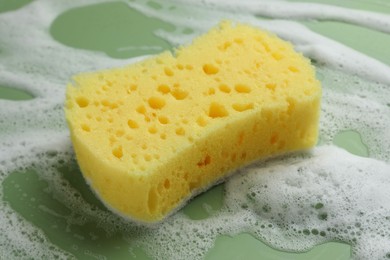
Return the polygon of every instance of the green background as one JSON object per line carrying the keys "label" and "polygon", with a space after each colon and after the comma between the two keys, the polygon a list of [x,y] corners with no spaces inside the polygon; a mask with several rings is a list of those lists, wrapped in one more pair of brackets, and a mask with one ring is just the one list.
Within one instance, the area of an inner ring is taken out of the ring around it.
{"label": "green background", "polygon": [[[54,194],[47,190],[48,183],[40,178],[33,169],[22,172],[13,172],[2,184],[4,198],[14,210],[27,220],[41,229],[52,243],[81,259],[92,259],[90,252],[105,256],[109,259],[149,259],[142,248],[134,248],[129,252],[130,245],[122,238],[120,233],[108,236],[105,230],[100,227],[95,219],[88,219],[85,225],[69,225],[64,218],[51,214],[50,210],[65,216],[71,214],[71,210],[55,198]],[[110,2],[82,7],[66,11],[56,18],[50,26],[50,33],[52,37],[63,44],[72,47],[103,52],[112,58],[124,59],[136,56],[155,53],[172,48],[169,43],[154,35],[154,30],[161,29],[171,31],[175,28],[172,25],[144,15],[119,2]],[[305,253],[295,253],[281,252],[273,249],[244,232],[235,236],[219,236],[213,248],[208,252],[206,259],[301,259],[350,259],[350,246],[342,243],[332,242],[320,245]],[[315,31],[358,50],[390,65],[390,50],[383,46],[390,46],[390,35],[357,26],[331,21],[302,21],[306,26]],[[207,218],[209,214],[206,208],[217,210],[223,205],[223,185],[219,185],[191,201],[182,211],[193,220]],[[79,191],[85,200],[99,209],[107,210],[95,197],[83,180],[76,163],[58,164],[62,178]],[[359,156],[368,156],[370,151],[355,128],[338,133],[333,141],[337,145]],[[390,13],[390,7],[377,2],[367,1],[324,1],[316,0],[303,2],[320,2],[359,9]],[[7,86],[0,85],[0,99],[20,101],[35,98],[30,93]],[[30,3],[32,1],[12,1],[0,0],[0,13],[14,10]],[[147,5],[159,10],[160,6],[157,2],[149,1]],[[120,47],[130,45],[138,48],[120,50]],[[189,29],[181,32],[185,34],[193,32]],[[146,50],[140,46],[151,46]]]}

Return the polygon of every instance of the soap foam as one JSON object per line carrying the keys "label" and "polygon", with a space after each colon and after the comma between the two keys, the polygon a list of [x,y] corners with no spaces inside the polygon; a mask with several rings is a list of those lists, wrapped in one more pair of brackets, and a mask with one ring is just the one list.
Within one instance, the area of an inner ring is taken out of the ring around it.
{"label": "soap foam", "polygon": [[[171,9],[171,3],[166,1],[158,11],[137,1],[129,2],[129,6],[147,15],[175,24],[176,32],[156,31],[157,35],[175,44],[187,43],[195,36],[206,31],[223,19],[232,19],[265,28],[292,42],[296,48],[317,62],[318,77],[323,81],[323,101],[321,123],[321,143],[329,146],[339,130],[352,129],[358,130],[369,149],[371,159],[358,157],[331,146],[317,147],[310,153],[299,153],[256,164],[241,170],[225,183],[226,194],[223,208],[208,219],[195,221],[179,212],[158,226],[149,229],[127,222],[115,215],[89,204],[58,172],[57,164],[71,164],[74,158],[62,110],[66,83],[72,75],[84,71],[102,69],[130,63],[135,60],[115,60],[97,52],[69,48],[53,40],[48,33],[49,24],[62,12],[71,8],[104,1],[55,2],[47,0],[38,0],[18,10],[0,14],[0,30],[5,37],[0,38],[1,59],[0,84],[22,89],[36,96],[31,100],[19,102],[0,99],[0,180],[1,184],[14,170],[35,169],[40,178],[48,183],[48,192],[73,212],[68,216],[63,216],[69,224],[83,225],[93,218],[108,235],[119,233],[129,242],[144,247],[153,258],[168,259],[201,259],[211,247],[219,234],[235,234],[246,231],[277,248],[296,251],[306,250],[317,244],[336,239],[351,243],[354,259],[381,259],[389,253],[390,227],[389,165],[390,159],[390,104],[386,98],[390,96],[390,68],[384,64],[313,32],[296,22],[283,20],[260,20],[254,16],[260,13],[259,4],[248,0],[239,2],[224,1],[229,8],[209,7],[217,2],[191,1],[178,3],[176,11]],[[31,257],[35,259],[68,258],[72,256],[49,241],[41,230],[25,220],[4,201],[4,192],[0,190],[0,259],[7,259]],[[333,19],[357,24],[354,14],[359,11],[326,6],[324,14],[315,13],[308,4],[291,4],[262,2],[262,15],[272,18],[295,18]],[[381,31],[389,17],[368,11],[360,24]],[[189,27],[193,34],[182,34]]]}
{"label": "soap foam", "polygon": [[[218,233],[233,235],[245,231],[276,248],[291,251],[306,251],[316,244],[337,240],[352,244],[354,259],[383,259],[390,250],[389,240],[390,232],[388,224],[390,217],[390,188],[390,165],[378,160],[354,156],[339,148],[332,146],[321,146],[311,152],[299,153],[255,164],[241,170],[225,183],[225,207],[213,216],[205,220],[193,221],[179,214],[175,215],[156,230],[149,231],[140,244],[155,253],[155,257],[166,259],[173,257],[193,259],[203,254],[203,249],[211,247]],[[177,252],[183,252],[183,256],[177,256]]]}
{"label": "soap foam", "polygon": [[[382,259],[390,250],[389,240],[390,230],[387,225],[390,215],[390,188],[390,165],[378,160],[354,156],[338,148],[331,146],[324,146],[313,150],[312,154],[306,154],[296,155],[264,164],[252,166],[230,180],[226,186],[227,193],[226,200],[227,207],[233,208],[233,211],[240,211],[240,207],[246,204],[248,213],[246,217],[248,223],[258,223],[259,228],[247,227],[261,240],[285,250],[303,250],[327,241],[338,240],[350,243],[356,259]],[[272,223],[272,228],[267,227]]]}

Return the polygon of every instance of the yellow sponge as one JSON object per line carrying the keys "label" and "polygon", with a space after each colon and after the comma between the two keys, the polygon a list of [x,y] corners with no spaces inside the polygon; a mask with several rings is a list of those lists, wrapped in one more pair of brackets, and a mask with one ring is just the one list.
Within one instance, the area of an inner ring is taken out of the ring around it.
{"label": "yellow sponge", "polygon": [[67,89],[66,116],[78,162],[84,176],[96,193],[107,206],[124,217],[143,222],[153,222],[161,220],[195,194],[222,180],[231,171],[254,160],[313,146],[317,141],[321,89],[309,60],[294,51],[292,45],[271,34],[249,26],[224,22],[196,40],[190,46],[179,48],[174,55],[167,52],[130,66],[76,76]]}

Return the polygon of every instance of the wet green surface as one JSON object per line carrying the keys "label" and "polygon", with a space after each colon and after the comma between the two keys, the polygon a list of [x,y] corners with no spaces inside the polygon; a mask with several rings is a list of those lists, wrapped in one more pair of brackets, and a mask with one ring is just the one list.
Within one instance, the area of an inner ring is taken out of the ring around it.
{"label": "wet green surface", "polygon": [[34,98],[34,96],[28,92],[20,89],[2,86],[0,84],[0,99],[15,100],[29,100]]}
{"label": "wet green surface", "polygon": [[347,131],[342,131],[340,132],[334,137],[333,142],[336,145],[342,148],[343,148],[353,154],[364,157],[368,157],[369,156],[369,152],[368,148],[364,143],[361,136],[357,131],[351,130],[345,130]]}
{"label": "wet green surface", "polygon": [[[99,224],[99,220],[87,214],[79,214],[84,210],[77,208],[77,204],[70,208],[63,204],[57,197],[61,197],[61,190],[49,190],[48,182],[40,178],[34,170],[23,172],[16,172],[12,174],[3,182],[4,200],[8,202],[10,206],[24,218],[35,226],[40,228],[51,242],[80,259],[96,259],[96,255],[104,256],[108,258],[114,257],[118,259],[148,259],[142,249],[135,247],[130,250],[131,246],[128,242],[123,239],[120,233],[110,233]],[[100,208],[104,207],[94,196],[86,186],[84,180],[76,184],[84,199],[96,206]],[[62,172],[57,172],[63,176],[64,182],[71,180],[74,184],[81,178],[80,174],[76,169],[62,168]],[[70,222],[71,218],[75,221]]]}
{"label": "wet green surface", "polygon": [[0,0],[0,13],[5,12],[16,10],[32,2],[34,0]]}
{"label": "wet green surface", "polygon": [[155,54],[171,48],[170,44],[155,35],[156,30],[172,31],[175,27],[158,19],[148,17],[120,2],[111,2],[82,7],[69,10],[63,13],[54,20],[50,28],[50,32],[54,39],[68,46],[84,49],[99,51],[103,52],[114,58],[127,58],[149,54]]}
{"label": "wet green surface", "polygon": [[[325,36],[328,38],[333,39],[358,51],[372,57],[389,65],[390,65],[390,61],[389,48],[385,48],[384,46],[390,46],[390,39],[389,35],[381,32],[375,31],[357,26],[339,22],[331,21],[321,22],[311,21],[302,23],[312,30]],[[344,33],[347,31],[349,33]]]}
{"label": "wet green surface", "polygon": [[198,220],[203,219],[210,217],[213,213],[217,212],[223,205],[223,195],[224,193],[222,184],[215,187],[207,192],[202,194],[198,196],[182,209],[184,213],[190,218],[194,220]]}
{"label": "wet green surface", "polygon": [[387,0],[358,0],[360,1],[352,0],[341,0],[343,1],[337,0],[289,0],[287,1],[294,2],[298,2],[315,3],[331,5],[342,7],[350,8],[352,7],[355,9],[367,11],[371,11],[384,13],[386,14],[390,13],[390,2]]}
{"label": "wet green surface", "polygon": [[[243,233],[233,237],[227,236],[221,236],[216,240],[214,248],[209,251],[205,259],[208,260],[218,259],[231,260],[239,260],[243,259],[248,260],[257,260],[261,259],[274,260],[306,260],[304,259],[317,260],[339,260],[350,259],[350,246],[340,243],[332,242],[317,246],[305,253],[296,253],[282,252],[275,250],[259,241],[249,234]],[[237,247],[238,243],[241,247]]]}

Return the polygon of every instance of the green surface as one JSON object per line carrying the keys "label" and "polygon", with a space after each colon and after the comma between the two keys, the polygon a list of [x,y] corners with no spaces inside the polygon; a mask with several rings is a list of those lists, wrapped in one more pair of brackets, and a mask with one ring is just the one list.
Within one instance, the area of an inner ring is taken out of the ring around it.
{"label": "green surface", "polygon": [[[3,182],[4,198],[21,216],[41,229],[51,242],[81,259],[95,259],[94,254],[99,254],[110,259],[149,259],[141,248],[134,247],[122,238],[120,232],[109,234],[98,224],[98,220],[91,217],[84,220],[85,224],[69,223],[64,219],[78,208],[69,208],[60,200],[56,191],[48,190],[48,181],[40,178],[33,169],[23,172],[14,172]],[[114,2],[72,9],[62,14],[51,24],[50,33],[59,42],[72,47],[103,52],[114,58],[124,58],[155,53],[172,48],[169,44],[156,36],[154,32],[161,29],[171,31],[175,28],[171,25],[146,16],[128,7],[124,3]],[[320,259],[350,259],[350,245],[333,242],[318,246],[306,253],[297,254],[277,251],[255,239],[251,235],[243,233],[235,236],[219,236],[213,248],[208,253],[206,259]],[[341,42],[371,56],[390,64],[390,55],[388,49],[381,46],[390,46],[390,36],[360,27],[332,21],[321,22],[305,21],[306,25],[317,32]],[[191,201],[182,211],[193,220],[208,218],[223,205],[223,185],[219,185]],[[85,183],[76,165],[70,163],[58,167],[58,173],[64,181],[75,188],[87,202],[101,209],[105,208]],[[368,156],[368,150],[359,133],[353,130],[346,130],[337,134],[333,141],[337,145],[357,155]],[[383,12],[390,12],[390,8],[377,2],[363,1],[323,1],[316,0],[320,2]],[[25,100],[33,98],[31,94],[0,85],[0,99]],[[17,9],[32,1],[4,1],[0,2],[0,13]],[[149,1],[147,4],[157,10],[162,7],[158,2]],[[192,33],[188,29],[182,33]]]}
{"label": "green surface", "polygon": [[364,143],[360,134],[356,131],[350,130],[345,130],[347,131],[342,131],[340,132],[334,137],[333,142],[336,145],[342,148],[343,148],[353,154],[364,157],[368,157],[369,156],[369,152],[368,148]]}
{"label": "green surface", "polygon": [[206,257],[206,260],[220,259],[227,260],[257,260],[261,259],[272,260],[314,260],[312,259],[321,260],[337,260],[350,259],[350,246],[341,243],[331,242],[317,246],[308,252],[302,253],[296,253],[282,252],[275,250],[259,241],[249,234],[240,234],[233,237],[227,236],[221,236],[216,240],[214,248],[209,251]]}
{"label": "green surface", "polygon": [[111,2],[82,7],[69,10],[63,13],[55,19],[50,28],[50,33],[55,39],[64,44],[72,47],[105,52],[108,55],[114,58],[128,58],[148,54],[154,54],[171,48],[170,44],[153,34],[157,30],[161,30],[172,31],[174,27],[171,25],[160,20],[148,17],[137,11],[128,7],[125,3],[117,2]]}
{"label": "green surface", "polygon": [[28,92],[20,89],[2,86],[0,84],[0,99],[15,100],[29,100],[34,98],[34,96]]}
{"label": "green surface", "polygon": [[341,22],[329,21],[320,22],[314,21],[306,21],[302,23],[312,30],[321,34],[328,38],[333,39],[371,57],[390,65],[390,61],[389,48],[385,48],[384,46],[390,46],[390,39],[389,35],[384,33],[375,31],[365,28],[359,26],[342,23]]}
{"label": "green surface", "polygon": [[5,12],[16,10],[32,2],[34,0],[0,0],[0,13]]}
{"label": "green surface", "polygon": [[390,2],[387,0],[341,0],[343,1],[337,0],[289,0],[287,1],[294,2],[316,3],[317,3],[349,8],[352,8],[366,11],[370,11],[379,12],[387,14],[390,13]]}
{"label": "green surface", "polygon": [[213,213],[218,211],[223,205],[223,185],[219,185],[205,193],[199,195],[182,209],[183,213],[187,215],[190,218],[194,220],[198,220],[207,218],[213,214]]}
{"label": "green surface", "polygon": [[[108,232],[99,225],[99,220],[85,214],[71,217],[76,218],[83,218],[81,224],[76,221],[73,223],[69,223],[70,215],[81,211],[76,207],[79,205],[73,205],[73,209],[68,207],[58,199],[61,195],[59,190],[48,190],[48,182],[39,178],[38,174],[33,170],[23,172],[16,172],[12,174],[3,182],[4,200],[7,201],[12,208],[27,220],[32,223],[43,231],[48,239],[56,245],[72,254],[80,259],[96,259],[89,253],[97,254],[109,258],[113,257],[123,259],[148,259],[145,253],[139,248],[135,247],[130,251],[131,246],[128,242],[124,240],[119,232],[113,234]],[[65,182],[69,183],[79,191],[84,199],[96,207],[105,208],[95,197],[90,191],[77,168],[74,164],[73,166],[59,167],[58,173],[61,175]]]}

